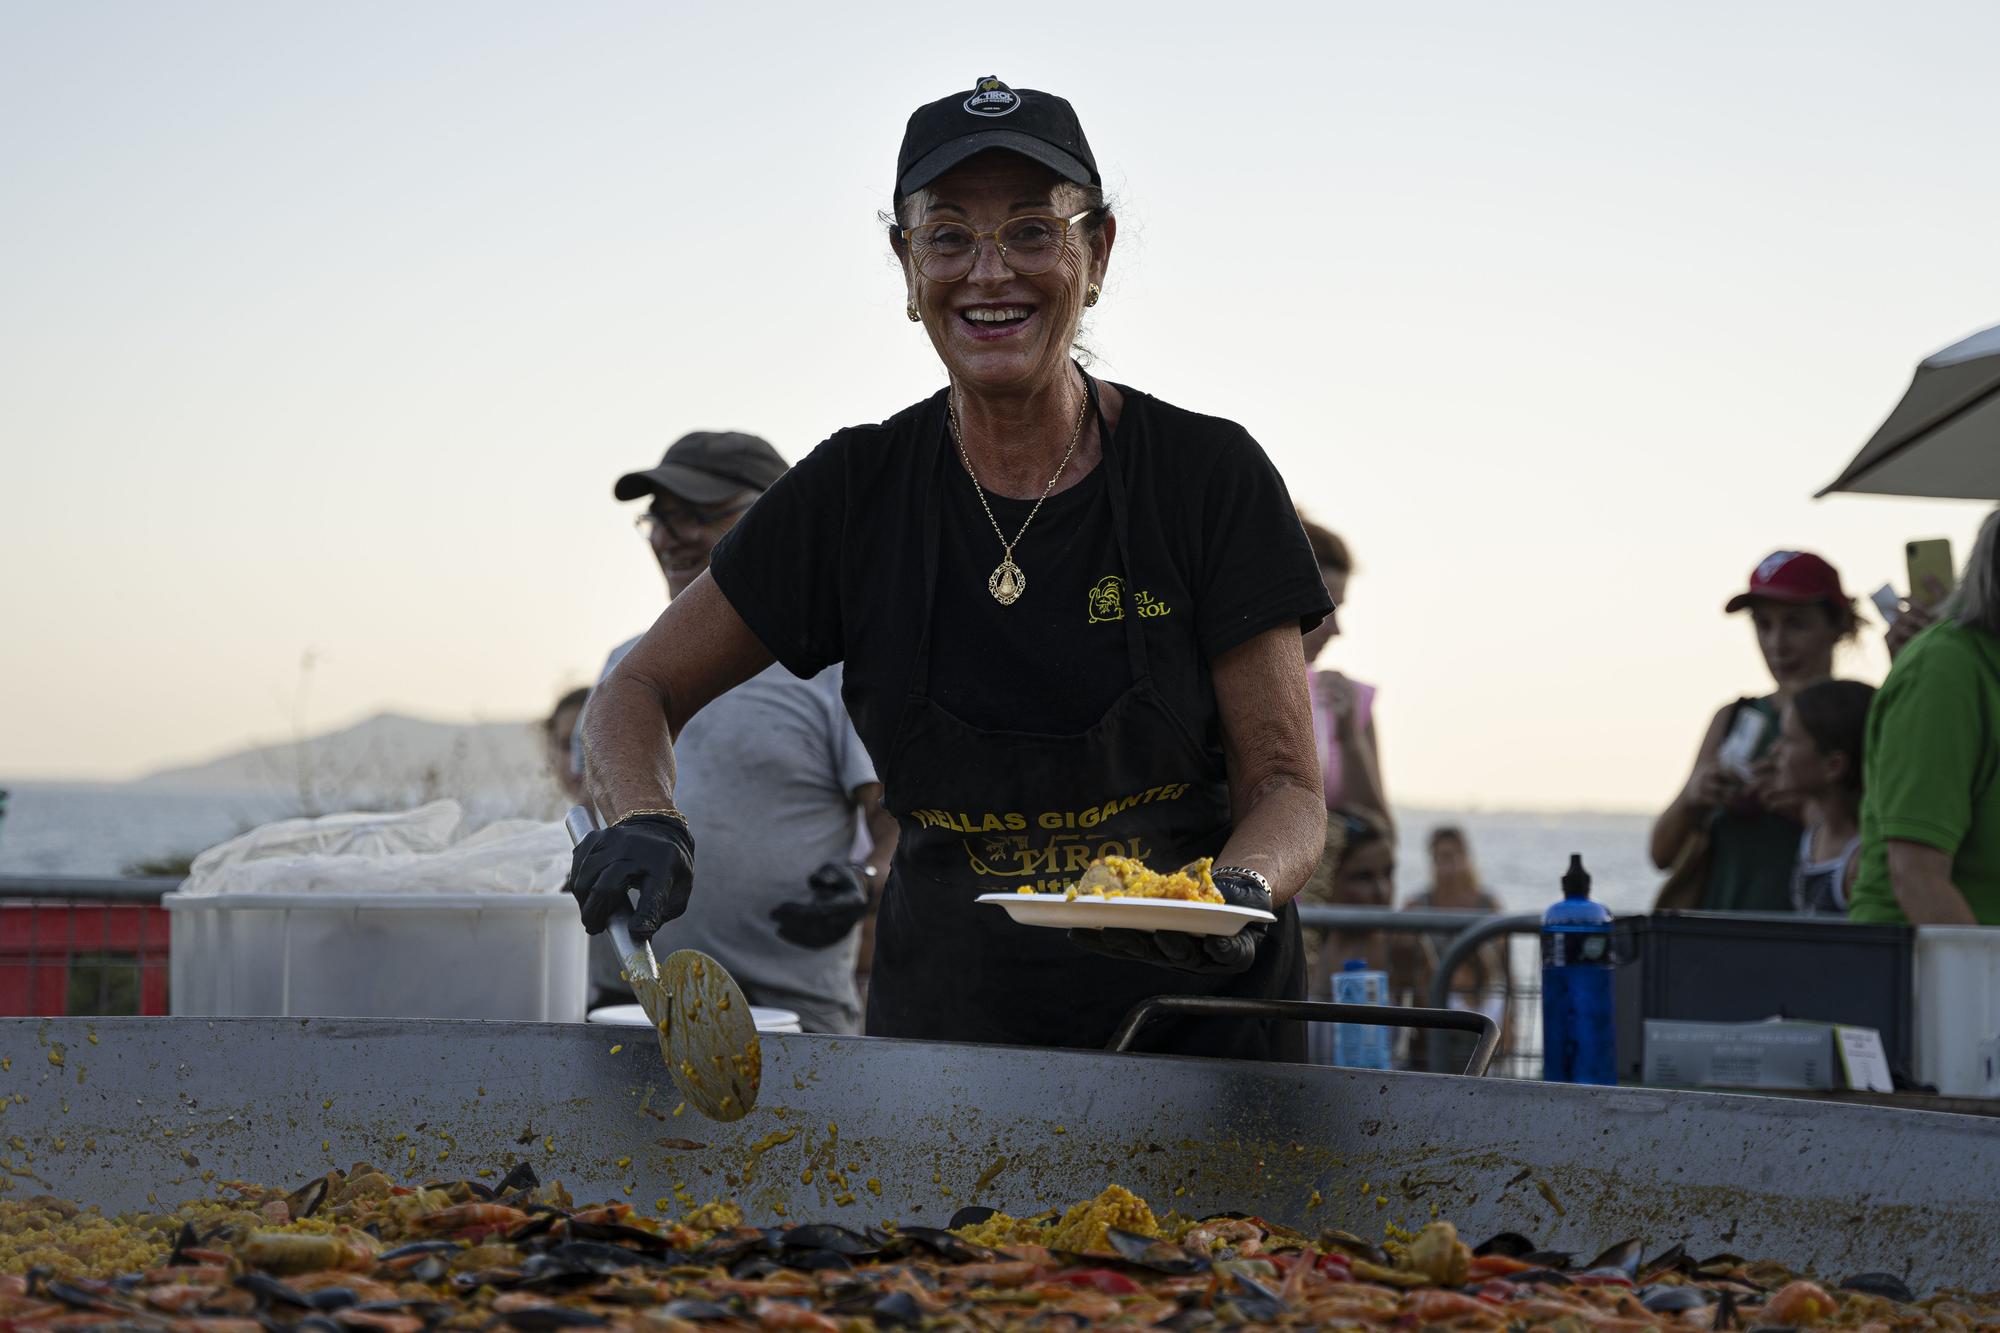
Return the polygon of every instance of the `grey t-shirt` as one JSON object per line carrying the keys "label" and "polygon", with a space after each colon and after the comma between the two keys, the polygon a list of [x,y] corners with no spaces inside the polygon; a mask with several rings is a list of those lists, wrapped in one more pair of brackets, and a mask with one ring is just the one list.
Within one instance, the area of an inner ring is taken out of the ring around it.
{"label": "grey t-shirt", "polygon": [[[781,939],[769,914],[778,904],[806,899],[810,874],[822,864],[848,860],[856,838],[855,788],[878,780],[841,699],[842,672],[839,664],[803,681],[776,664],[716,699],[689,721],[675,742],[675,804],[686,816],[695,839],[695,883],[686,914],[664,926],[653,942],[656,954],[689,947],[714,955],[738,979],[752,1003],[798,1011],[806,1031],[859,1033],[862,1013],[854,979],[860,932],[823,951],[798,947]],[[593,980],[598,980],[611,951],[599,936],[593,955]],[[635,643],[633,639],[610,654],[599,683]],[[616,977],[618,963],[609,958],[610,978]]]}

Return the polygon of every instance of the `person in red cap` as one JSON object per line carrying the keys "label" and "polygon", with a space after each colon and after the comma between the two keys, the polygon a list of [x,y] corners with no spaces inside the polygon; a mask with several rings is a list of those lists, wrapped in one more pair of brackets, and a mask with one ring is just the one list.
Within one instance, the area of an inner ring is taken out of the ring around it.
{"label": "person in red cap", "polygon": [[1657,868],[1672,871],[1658,905],[1713,910],[1791,912],[1790,882],[1803,826],[1775,793],[1768,753],[1777,738],[1781,711],[1796,691],[1832,676],[1835,647],[1858,631],[1860,621],[1834,567],[1812,552],[1780,550],[1766,557],[1752,572],[1747,589],[1728,600],[1726,612],[1749,611],[1762,657],[1777,687],[1770,695],[1737,699],[1718,710],[1708,727],[1686,784],[1654,824],[1649,851]]}

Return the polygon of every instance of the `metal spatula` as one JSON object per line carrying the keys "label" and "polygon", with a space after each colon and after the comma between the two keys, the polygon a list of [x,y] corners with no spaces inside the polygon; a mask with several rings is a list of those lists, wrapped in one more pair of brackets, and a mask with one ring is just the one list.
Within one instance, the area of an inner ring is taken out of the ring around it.
{"label": "metal spatula", "polygon": [[[625,977],[654,1029],[667,1071],[688,1103],[709,1119],[726,1122],[740,1119],[755,1106],[761,1082],[761,1047],[749,1003],[730,973],[714,957],[686,948],[670,954],[663,965],[656,960],[650,941],[634,941],[630,929],[632,911],[629,905],[613,912],[606,930],[621,959]],[[588,808],[575,806],[564,821],[574,845],[596,828],[596,822]]]}

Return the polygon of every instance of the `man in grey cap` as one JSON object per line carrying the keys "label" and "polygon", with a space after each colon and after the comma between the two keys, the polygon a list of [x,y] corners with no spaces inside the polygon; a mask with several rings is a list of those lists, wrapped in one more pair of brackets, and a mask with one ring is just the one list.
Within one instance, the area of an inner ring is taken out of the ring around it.
{"label": "man in grey cap", "polygon": [[[703,831],[698,875],[710,887],[654,937],[656,952],[696,947],[727,966],[753,1004],[796,1011],[806,1031],[859,1032],[861,1010],[856,978],[863,924],[879,897],[894,845],[897,823],[881,806],[882,788],[844,707],[839,665],[805,681],[774,665],[708,705],[676,738],[676,803]],[[651,501],[635,521],[666,581],[670,600],[703,576],[715,545],[788,466],[769,442],[740,432],[694,432],[673,443],[657,466],[621,476],[614,487],[615,499]],[[593,1004],[628,998],[606,935],[592,940]],[[599,685],[638,640],[636,636],[610,653]],[[865,856],[855,864],[857,812],[866,821]],[[580,740],[572,758],[579,774],[584,762]]]}

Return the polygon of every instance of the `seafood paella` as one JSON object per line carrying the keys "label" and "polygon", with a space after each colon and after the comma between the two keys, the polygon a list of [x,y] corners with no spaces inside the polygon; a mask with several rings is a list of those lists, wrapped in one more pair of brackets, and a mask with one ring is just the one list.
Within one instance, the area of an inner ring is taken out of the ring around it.
{"label": "seafood paella", "polygon": [[[1100,896],[1107,899],[1126,898],[1166,900],[1221,904],[1227,901],[1215,886],[1212,874],[1213,858],[1201,858],[1174,871],[1162,873],[1152,870],[1139,860],[1120,856],[1106,856],[1093,860],[1076,882],[1061,892],[1071,901],[1080,896]],[[1018,895],[1035,895],[1039,891],[1030,885],[1015,890]]]}
{"label": "seafood paella", "polygon": [[664,1221],[623,1202],[582,1207],[523,1163],[499,1178],[406,1185],[363,1163],[288,1191],[234,1183],[220,1196],[165,1213],[110,1218],[55,1198],[0,1198],[0,1330],[163,1329],[226,1333],[295,1329],[326,1333],[423,1333],[435,1329],[801,1330],[1071,1328],[1380,1328],[1636,1333],[1646,1329],[2000,1330],[2000,1292],[1912,1292],[1892,1273],[1802,1274],[1737,1254],[1695,1255],[1629,1238],[1590,1255],[1550,1252],[1511,1232],[1470,1245],[1444,1220],[1374,1241],[1338,1230],[1308,1235],[1253,1217],[1163,1215],[1115,1184],[1094,1199],[1031,1218],[966,1208],[945,1229],[888,1223],[859,1230],[825,1223],[751,1226],[733,1203],[711,1203]]}

